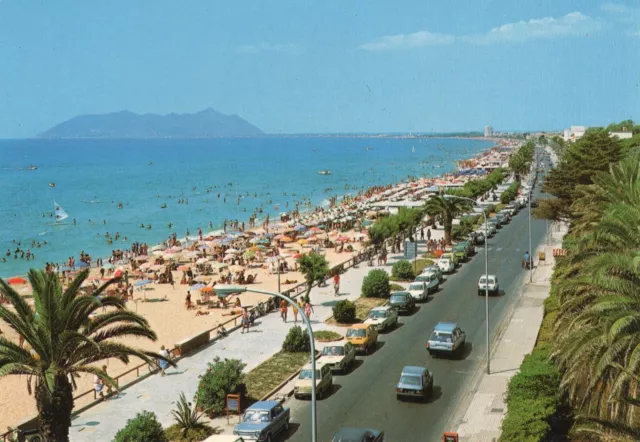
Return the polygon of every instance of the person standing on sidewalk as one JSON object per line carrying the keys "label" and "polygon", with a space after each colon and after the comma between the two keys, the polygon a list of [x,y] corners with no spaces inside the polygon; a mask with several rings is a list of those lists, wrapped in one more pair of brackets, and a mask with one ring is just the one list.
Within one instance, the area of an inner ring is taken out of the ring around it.
{"label": "person standing on sidewalk", "polygon": [[339,293],[340,277],[339,273],[336,272],[333,279],[334,285],[334,290],[335,296],[338,296]]}
{"label": "person standing on sidewalk", "polygon": [[312,304],[311,304],[309,299],[308,298],[304,306],[304,310],[306,315],[310,320],[311,317],[311,313],[314,312]]}
{"label": "person standing on sidewalk", "polygon": [[[162,377],[164,377],[166,374],[165,370],[167,369],[169,365],[168,362],[162,359],[159,359],[158,363]],[[164,345],[162,345],[161,348],[160,355],[168,359],[170,358],[169,352],[166,349]]]}
{"label": "person standing on sidewalk", "polygon": [[298,315],[298,308],[297,310],[296,306],[292,306],[292,309],[294,317],[294,323],[297,323]]}
{"label": "person standing on sidewalk", "polygon": [[288,306],[286,301],[283,299],[280,304],[281,316],[283,320],[283,322],[287,323]]}
{"label": "person standing on sidewalk", "polygon": [[245,334],[245,330],[249,331],[250,321],[247,307],[245,307],[243,313],[242,312],[241,327],[241,334]]}

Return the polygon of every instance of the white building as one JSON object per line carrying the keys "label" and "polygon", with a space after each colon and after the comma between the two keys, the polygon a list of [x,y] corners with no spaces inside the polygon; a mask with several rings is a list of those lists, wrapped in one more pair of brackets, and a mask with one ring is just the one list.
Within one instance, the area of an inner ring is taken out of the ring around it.
{"label": "white building", "polygon": [[575,141],[580,138],[585,134],[587,127],[585,126],[571,126],[570,130],[569,128],[564,130],[564,135],[563,137],[564,141]]}
{"label": "white building", "polygon": [[493,135],[493,131],[492,126],[488,125],[484,127],[484,137],[492,137]]}
{"label": "white building", "polygon": [[623,139],[628,139],[632,138],[633,134],[631,131],[615,131],[613,132],[609,132],[610,136],[614,136],[617,137],[622,140]]}

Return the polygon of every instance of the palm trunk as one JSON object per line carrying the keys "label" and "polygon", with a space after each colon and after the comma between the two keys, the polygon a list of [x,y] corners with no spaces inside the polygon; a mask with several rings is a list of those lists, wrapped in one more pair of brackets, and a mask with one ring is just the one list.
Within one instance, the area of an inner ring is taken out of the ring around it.
{"label": "palm trunk", "polygon": [[452,228],[453,227],[452,222],[453,220],[450,218],[445,218],[444,221],[444,237],[445,243],[446,245],[450,245],[452,244],[451,240]]}
{"label": "palm trunk", "polygon": [[49,392],[43,381],[39,381],[36,386],[35,393],[39,418],[39,429],[45,441],[52,442],[65,442],[69,441],[69,429],[71,425],[71,415],[74,404],[72,386],[66,377],[62,375],[56,378],[56,383],[53,393]]}

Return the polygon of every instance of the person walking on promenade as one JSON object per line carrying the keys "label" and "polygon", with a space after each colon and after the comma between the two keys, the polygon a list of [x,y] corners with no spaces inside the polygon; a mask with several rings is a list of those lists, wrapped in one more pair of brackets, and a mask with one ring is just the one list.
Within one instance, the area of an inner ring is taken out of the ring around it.
{"label": "person walking on promenade", "polygon": [[241,327],[242,328],[241,333],[244,334],[246,329],[248,333],[248,330],[250,325],[250,321],[248,311],[246,307],[245,306],[243,313],[242,312]]}
{"label": "person walking on promenade", "polygon": [[[164,377],[166,374],[165,370],[167,369],[169,365],[167,361],[160,359],[159,359],[158,363],[162,377]],[[163,344],[161,347],[160,355],[168,359],[169,359],[170,355]]]}
{"label": "person walking on promenade", "polygon": [[310,320],[311,317],[311,313],[315,311],[314,310],[312,304],[311,304],[309,299],[307,299],[304,306],[304,310],[306,315]]}
{"label": "person walking on promenade", "polygon": [[292,306],[292,309],[294,317],[294,323],[297,323],[298,315],[298,309],[294,306]]}
{"label": "person walking on promenade", "polygon": [[431,238],[431,231],[429,227],[427,230],[427,239],[430,240]]}
{"label": "person walking on promenade", "polygon": [[424,228],[421,228],[420,233],[420,240],[424,240],[425,236]]}
{"label": "person walking on promenade", "polygon": [[287,323],[288,306],[286,301],[284,300],[282,300],[280,304],[281,316],[283,320],[283,322]]}
{"label": "person walking on promenade", "polygon": [[339,273],[336,272],[333,279],[334,285],[334,290],[335,296],[338,296],[339,292],[340,281],[340,277]]}

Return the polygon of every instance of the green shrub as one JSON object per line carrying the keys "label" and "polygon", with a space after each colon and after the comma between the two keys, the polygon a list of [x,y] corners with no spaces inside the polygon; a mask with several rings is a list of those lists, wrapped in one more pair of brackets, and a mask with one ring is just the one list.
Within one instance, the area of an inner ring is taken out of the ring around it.
{"label": "green shrub", "polygon": [[379,298],[388,296],[390,292],[390,282],[388,273],[381,269],[374,269],[369,272],[363,280],[361,291],[362,297],[379,297]]}
{"label": "green shrub", "polygon": [[520,187],[520,183],[519,181],[515,181],[501,194],[500,198],[500,202],[505,205],[509,203],[517,197],[517,193]]}
{"label": "green shrub", "polygon": [[345,323],[350,324],[355,322],[356,318],[356,307],[354,303],[348,300],[341,300],[336,303],[333,307],[333,315],[336,321],[340,323]]}
{"label": "green shrub", "polygon": [[391,283],[390,286],[390,292],[400,291],[404,291],[406,289],[402,285],[394,283]]}
{"label": "green shrub", "polygon": [[199,403],[194,406],[186,400],[184,393],[181,393],[175,409],[171,411],[176,423],[165,430],[165,434],[170,441],[180,441],[197,442],[201,441],[214,433],[214,430],[207,424],[202,422],[203,412],[198,411]]}
{"label": "green shrub", "polygon": [[202,427],[190,429],[186,431],[182,430],[179,425],[175,424],[165,430],[165,436],[172,442],[176,441],[185,442],[199,442],[204,440],[215,433],[214,429],[207,425]]}
{"label": "green shrub", "polygon": [[226,359],[222,360],[217,356],[213,361],[213,363],[209,363],[206,371],[203,375],[199,376],[199,382],[195,397],[195,401],[204,409],[209,410],[209,416],[223,411],[225,407],[226,394],[239,394],[244,395],[246,392],[243,369],[247,366],[238,359]]}
{"label": "green shrub", "polygon": [[405,260],[401,260],[393,264],[392,271],[392,279],[397,280],[412,281],[414,277],[414,273],[413,266],[409,261]]}
{"label": "green shrub", "polygon": [[311,348],[310,343],[309,337],[306,331],[298,326],[293,326],[289,331],[283,343],[282,348],[282,352],[297,353],[309,353]]}
{"label": "green shrub", "polygon": [[129,442],[150,441],[167,442],[168,440],[164,433],[162,426],[158,421],[155,413],[146,411],[142,411],[133,418],[128,420],[126,426],[119,430],[114,439],[114,442]]}

